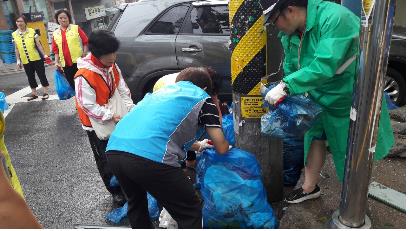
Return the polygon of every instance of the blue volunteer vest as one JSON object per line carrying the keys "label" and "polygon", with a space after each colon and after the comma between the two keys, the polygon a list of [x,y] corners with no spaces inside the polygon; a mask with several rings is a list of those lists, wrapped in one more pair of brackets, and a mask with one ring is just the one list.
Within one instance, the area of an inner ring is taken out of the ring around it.
{"label": "blue volunteer vest", "polygon": [[107,147],[106,151],[121,151],[133,154],[161,163],[177,167],[180,166],[177,160],[182,160],[186,158],[186,154],[183,147],[194,141],[198,126],[198,115],[205,101],[209,96],[205,91],[190,82],[182,81],[175,84],[166,86],[157,91],[152,94],[148,94],[117,124],[115,129],[111,135]]}

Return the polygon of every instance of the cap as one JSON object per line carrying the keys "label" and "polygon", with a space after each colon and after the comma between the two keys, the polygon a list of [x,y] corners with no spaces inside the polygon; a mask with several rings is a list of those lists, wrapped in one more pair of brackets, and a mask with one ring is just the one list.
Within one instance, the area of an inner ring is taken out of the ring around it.
{"label": "cap", "polygon": [[281,8],[283,7],[284,3],[288,2],[290,0],[273,0],[272,2],[271,0],[271,5],[266,9],[263,11],[264,19],[264,25],[268,23],[269,19],[278,11],[282,10]]}

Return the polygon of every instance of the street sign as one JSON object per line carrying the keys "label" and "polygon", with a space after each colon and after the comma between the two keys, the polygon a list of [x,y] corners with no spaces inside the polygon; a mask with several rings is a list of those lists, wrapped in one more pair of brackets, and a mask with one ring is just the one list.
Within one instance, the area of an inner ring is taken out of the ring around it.
{"label": "street sign", "polygon": [[106,16],[105,7],[102,5],[98,6],[85,8],[86,19],[89,20],[97,18]]}

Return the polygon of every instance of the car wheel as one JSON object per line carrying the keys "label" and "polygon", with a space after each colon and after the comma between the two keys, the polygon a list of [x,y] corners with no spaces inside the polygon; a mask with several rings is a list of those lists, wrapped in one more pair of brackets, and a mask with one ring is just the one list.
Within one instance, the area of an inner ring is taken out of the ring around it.
{"label": "car wheel", "polygon": [[388,67],[386,75],[384,81],[384,91],[388,94],[391,99],[397,106],[401,106],[405,105],[405,84],[404,77],[401,73],[394,69],[390,67]]}

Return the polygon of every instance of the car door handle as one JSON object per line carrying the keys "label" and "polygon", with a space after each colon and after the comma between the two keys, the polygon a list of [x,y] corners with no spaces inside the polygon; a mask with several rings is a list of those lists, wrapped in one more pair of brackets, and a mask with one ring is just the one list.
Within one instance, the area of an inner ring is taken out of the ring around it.
{"label": "car door handle", "polygon": [[181,49],[183,53],[184,52],[190,52],[188,53],[201,52],[202,50],[203,49],[196,47],[189,47],[187,48],[183,48]]}

